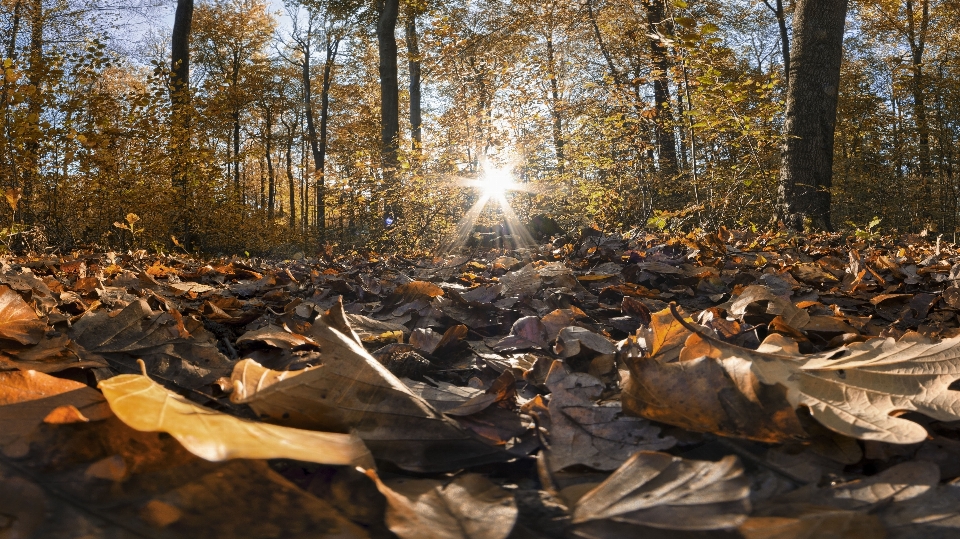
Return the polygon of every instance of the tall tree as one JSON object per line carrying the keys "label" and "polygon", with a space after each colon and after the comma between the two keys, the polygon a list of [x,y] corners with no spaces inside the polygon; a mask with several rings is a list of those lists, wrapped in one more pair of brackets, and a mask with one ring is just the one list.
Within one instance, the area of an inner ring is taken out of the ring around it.
{"label": "tall tree", "polygon": [[408,56],[409,84],[409,116],[413,151],[417,153],[421,152],[422,136],[421,91],[421,55],[419,47],[419,38],[417,26],[418,9],[414,6],[410,6],[410,11],[407,16],[405,24],[405,39]]}
{"label": "tall tree", "polygon": [[645,4],[650,32],[650,42],[654,99],[656,108],[655,131],[660,170],[664,175],[674,175],[678,172],[677,152],[673,125],[674,121],[670,93],[670,79],[671,61],[663,41],[659,36],[673,34],[663,0],[646,0]]}
{"label": "tall tree", "polygon": [[801,231],[805,226],[831,231],[830,212],[834,139],[847,0],[798,0],[795,9],[793,25],[794,40],[790,59],[791,69],[787,94],[785,132],[778,189],[777,216],[788,226]]}
{"label": "tall tree", "polygon": [[377,0],[377,35],[379,59],[379,72],[381,95],[381,155],[384,177],[390,188],[398,165],[399,111],[399,88],[397,63],[398,53],[395,31],[399,12],[399,0]]}

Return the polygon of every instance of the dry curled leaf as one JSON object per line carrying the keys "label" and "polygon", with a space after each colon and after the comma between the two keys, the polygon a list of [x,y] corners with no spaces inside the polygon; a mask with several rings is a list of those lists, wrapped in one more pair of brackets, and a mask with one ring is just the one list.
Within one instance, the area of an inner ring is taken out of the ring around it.
{"label": "dry curled leaf", "polygon": [[518,510],[513,495],[478,474],[463,474],[448,483],[431,479],[399,479],[383,482],[372,470],[367,472],[387,500],[386,522],[389,529],[402,539],[504,539],[511,533],[517,518]]}
{"label": "dry curled leaf", "polygon": [[677,442],[671,437],[661,437],[660,428],[643,419],[625,417],[618,402],[597,403],[603,389],[603,382],[588,374],[568,372],[561,361],[554,361],[547,376],[546,385],[551,391],[549,406],[549,418],[550,446],[548,457],[551,470],[559,470],[577,464],[585,465],[600,470],[611,470],[617,468],[631,455],[639,450],[658,450],[670,448]]}
{"label": "dry curled leaf", "polygon": [[[589,531],[591,527],[602,529],[605,521],[644,527],[672,530],[715,530],[735,528],[745,521],[750,510],[749,482],[737,457],[729,456],[717,462],[689,460],[663,453],[642,451],[635,454],[603,482],[582,496],[573,509],[573,523],[587,528],[577,532],[589,536],[604,536]],[[634,531],[639,536],[643,528]]]}
{"label": "dry curled leaf", "polygon": [[6,285],[0,285],[0,340],[4,339],[18,342],[22,344],[38,344],[45,333],[47,325],[37,315],[34,309],[23,300],[19,294]]}
{"label": "dry curled leaf", "polygon": [[[308,336],[320,345],[319,366],[260,389],[247,382],[230,396],[234,403],[246,403],[260,415],[278,423],[319,430],[353,429],[368,446],[376,458],[392,461],[402,468],[418,471],[436,471],[456,469],[467,465],[501,460],[509,457],[503,450],[485,443],[473,436],[412,392],[395,376],[388,371],[360,345],[359,339],[347,324],[341,306],[337,306],[313,324]],[[239,364],[234,371],[233,380],[244,380]]]}
{"label": "dry curled leaf", "polygon": [[165,431],[175,438],[190,452],[209,461],[219,461],[237,458],[259,459],[288,458],[324,464],[355,465],[372,467],[373,463],[369,453],[361,440],[353,434],[327,433],[295,429],[237,418],[195,404],[157,384],[144,375],[120,375],[101,382],[99,386],[114,413],[126,424],[136,430],[148,432]]}
{"label": "dry curled leaf", "polygon": [[622,396],[624,411],[630,414],[694,430],[773,443],[783,442],[806,437],[793,408],[786,398],[786,388],[781,385],[762,384],[751,370],[751,362],[735,357],[716,359],[695,352],[700,336],[690,334],[681,355],[681,361],[663,363],[652,357],[625,358],[631,374],[624,384]]}

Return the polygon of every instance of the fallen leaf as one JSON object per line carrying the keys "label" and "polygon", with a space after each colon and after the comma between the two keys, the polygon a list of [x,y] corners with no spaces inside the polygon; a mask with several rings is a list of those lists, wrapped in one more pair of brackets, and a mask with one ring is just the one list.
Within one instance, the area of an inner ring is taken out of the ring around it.
{"label": "fallen leaf", "polygon": [[[165,380],[171,380],[186,388],[194,389],[211,384],[220,376],[228,376],[233,364],[217,349],[215,339],[206,332],[198,321],[183,316],[179,321],[170,313],[152,310],[144,298],[130,304],[121,310],[110,313],[100,312],[85,314],[67,334],[89,354],[85,359],[106,358],[114,368],[127,373],[137,372],[136,360],[141,359],[146,363],[149,373]],[[185,322],[192,326],[188,329],[184,327]],[[185,330],[190,336],[184,336]]]}
{"label": "fallen leaf", "polygon": [[301,430],[236,418],[195,404],[157,384],[144,375],[120,375],[100,382],[99,386],[114,413],[126,424],[136,430],[147,432],[167,432],[176,439],[190,452],[209,461],[219,461],[237,458],[259,459],[288,458],[324,464],[355,465],[374,467],[369,453],[361,440],[352,434],[328,433]]}
{"label": "fallen leaf", "polygon": [[768,287],[764,285],[751,285],[744,289],[738,297],[731,302],[727,310],[730,314],[742,320],[748,315],[767,314],[770,318],[778,316],[782,317],[785,323],[796,329],[803,329],[810,320],[809,314],[805,311],[796,307],[790,300],[776,294]]}
{"label": "fallen leaf", "polygon": [[727,456],[717,462],[690,460],[659,452],[641,451],[636,453],[603,482],[582,496],[573,509],[573,523],[588,528],[593,524],[603,525],[605,521],[629,524],[640,527],[634,533],[642,537],[644,527],[672,530],[718,530],[735,528],[745,521],[750,510],[749,482],[737,457]]}
{"label": "fallen leaf", "polygon": [[581,464],[600,470],[611,470],[617,468],[631,455],[640,449],[657,450],[670,448],[677,442],[671,437],[661,437],[659,428],[642,419],[625,417],[618,402],[596,403],[605,387],[602,382],[589,374],[568,372],[561,361],[554,361],[547,376],[546,385],[551,391],[549,406],[549,434],[550,446],[548,460],[551,470],[560,470],[576,464]]}
{"label": "fallen leaf", "polygon": [[[455,469],[472,464],[506,459],[507,453],[477,439],[414,394],[395,376],[388,371],[361,346],[346,324],[341,305],[337,306],[314,323],[308,336],[320,345],[319,366],[260,390],[244,385],[244,391],[235,391],[230,395],[233,402],[247,404],[262,417],[276,423],[321,430],[352,429],[367,445],[376,458],[392,461],[402,468],[417,471],[435,471]],[[234,380],[239,378],[235,369]]]}
{"label": "fallen leaf", "polygon": [[836,432],[859,439],[904,444],[922,442],[927,436],[927,430],[916,423],[891,415],[900,411],[915,411],[943,421],[960,420],[960,392],[949,390],[949,386],[960,377],[960,336],[936,342],[917,334],[910,334],[897,341],[891,338],[877,338],[808,356],[788,352],[770,353],[750,350],[726,343],[702,333],[697,353],[721,361],[737,357],[751,363],[751,369],[763,384],[780,384],[787,388],[787,399],[794,407],[806,406],[817,421]]}
{"label": "fallen leaf", "polygon": [[390,530],[402,539],[505,539],[511,532],[517,519],[518,510],[513,495],[478,474],[464,474],[447,483],[431,479],[399,479],[383,482],[372,470],[367,472],[387,501],[386,523]]}
{"label": "fallen leaf", "polygon": [[34,310],[21,298],[19,294],[6,285],[0,285],[0,339],[12,340],[24,344],[38,344],[46,331],[47,324],[40,319]]}
{"label": "fallen leaf", "polygon": [[807,437],[792,406],[786,397],[786,388],[781,385],[762,384],[753,372],[749,361],[735,357],[715,359],[698,350],[700,337],[691,333],[678,361],[663,363],[652,357],[625,357],[624,361],[630,370],[630,376],[624,383],[622,397],[624,411],[629,414],[697,431],[774,443],[778,443]]}

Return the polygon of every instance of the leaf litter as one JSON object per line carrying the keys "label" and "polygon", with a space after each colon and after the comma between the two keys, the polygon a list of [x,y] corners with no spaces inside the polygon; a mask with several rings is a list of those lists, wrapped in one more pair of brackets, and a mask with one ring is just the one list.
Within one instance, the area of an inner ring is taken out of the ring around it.
{"label": "leaf litter", "polygon": [[87,252],[0,259],[0,537],[174,537],[222,534],[238,537],[744,537],[955,537],[960,531],[960,255],[955,247],[913,236],[875,240],[722,229],[714,233],[605,235],[585,229],[529,250],[477,252],[469,256],[385,256],[370,252],[295,261],[244,259],[197,260],[173,256]]}

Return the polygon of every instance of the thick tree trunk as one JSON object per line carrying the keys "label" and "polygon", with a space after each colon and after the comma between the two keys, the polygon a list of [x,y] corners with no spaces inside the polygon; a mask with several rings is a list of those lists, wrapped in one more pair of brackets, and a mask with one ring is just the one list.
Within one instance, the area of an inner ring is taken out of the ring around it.
{"label": "thick tree trunk", "polygon": [[421,93],[421,57],[419,47],[419,38],[416,25],[416,14],[410,14],[406,21],[405,30],[405,38],[408,54],[409,86],[409,110],[412,147],[415,153],[419,154],[421,150],[422,138]]}
{"label": "thick tree trunk", "polygon": [[[666,48],[658,38],[650,37],[651,58],[653,65],[653,80],[654,98],[656,109],[656,123],[655,134],[661,173],[672,176],[678,173],[677,152],[673,125],[674,121],[670,96],[669,83],[669,76],[671,65]],[[663,0],[646,0],[646,8],[651,34],[658,32],[664,33],[664,25],[667,20]]]}
{"label": "thick tree trunk", "polygon": [[381,147],[383,176],[388,186],[392,186],[398,164],[399,108],[399,90],[397,60],[398,55],[395,32],[399,9],[399,0],[378,0],[377,4],[379,16],[377,27],[377,33],[379,57],[379,71],[381,91]]}
{"label": "thick tree trunk", "polygon": [[185,197],[187,190],[187,182],[182,165],[183,158],[188,152],[190,142],[189,129],[191,123],[189,110],[190,100],[189,82],[190,74],[189,46],[194,6],[193,0],[178,0],[171,40],[171,67],[170,96],[172,107],[174,157],[173,170],[173,184],[182,190],[181,195]]}
{"label": "thick tree trunk", "polygon": [[785,131],[779,182],[777,215],[786,225],[798,230],[808,227],[825,230],[831,230],[830,211],[834,139],[845,18],[847,9],[847,0],[797,0],[793,25],[794,41],[790,57],[791,71],[789,77],[790,83],[787,95]]}
{"label": "thick tree trunk", "polygon": [[194,0],[178,0],[171,39],[171,65],[170,94],[172,109],[172,163],[171,167],[172,185],[179,191],[184,210],[177,218],[181,225],[177,231],[184,245],[189,249],[193,247],[193,228],[190,224],[191,216],[189,210],[188,198],[190,194],[185,162],[190,153],[191,135],[191,122],[189,82],[190,76],[189,47],[194,5]]}

